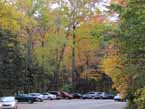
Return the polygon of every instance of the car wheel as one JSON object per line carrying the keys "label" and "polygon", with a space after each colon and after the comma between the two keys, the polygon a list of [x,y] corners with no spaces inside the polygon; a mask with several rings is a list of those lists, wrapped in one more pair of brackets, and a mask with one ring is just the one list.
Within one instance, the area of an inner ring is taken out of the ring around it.
{"label": "car wheel", "polygon": [[38,100],[41,102],[43,102],[43,100],[41,99]]}
{"label": "car wheel", "polygon": [[12,109],[19,109],[16,107],[14,108]]}
{"label": "car wheel", "polygon": [[49,97],[48,100],[52,100],[54,99]]}
{"label": "car wheel", "polygon": [[69,99],[69,97],[65,97],[65,99]]}

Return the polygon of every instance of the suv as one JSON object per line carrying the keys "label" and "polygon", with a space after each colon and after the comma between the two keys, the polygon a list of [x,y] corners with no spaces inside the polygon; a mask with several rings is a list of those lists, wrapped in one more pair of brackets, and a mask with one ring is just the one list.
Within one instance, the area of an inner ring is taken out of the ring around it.
{"label": "suv", "polygon": [[37,101],[37,98],[35,97],[33,97],[27,94],[19,94],[17,95],[16,95],[15,99],[19,102],[25,102],[32,103]]}

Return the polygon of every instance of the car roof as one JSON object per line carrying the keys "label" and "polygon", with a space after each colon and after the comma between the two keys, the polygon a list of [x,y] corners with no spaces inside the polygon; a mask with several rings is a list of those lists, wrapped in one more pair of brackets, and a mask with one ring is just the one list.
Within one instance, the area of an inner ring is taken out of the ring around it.
{"label": "car roof", "polygon": [[2,96],[4,97],[0,97],[1,98],[16,98],[13,96]]}

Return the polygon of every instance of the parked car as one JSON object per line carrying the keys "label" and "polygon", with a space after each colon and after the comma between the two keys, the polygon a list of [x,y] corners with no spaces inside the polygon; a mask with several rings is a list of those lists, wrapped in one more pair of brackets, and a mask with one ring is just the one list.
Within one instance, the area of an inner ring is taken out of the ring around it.
{"label": "parked car", "polygon": [[114,100],[117,101],[123,101],[123,99],[121,95],[120,94],[116,94],[118,95],[114,96]]}
{"label": "parked car", "polygon": [[15,99],[19,102],[25,102],[32,103],[38,101],[38,98],[37,97],[33,97],[27,94],[19,94],[17,95],[16,95]]}
{"label": "parked car", "polygon": [[44,98],[43,94],[37,93],[29,93],[30,96],[35,97],[36,97],[39,102],[41,102],[45,99]]}
{"label": "parked car", "polygon": [[48,93],[44,93],[43,95],[45,100],[52,100],[56,99],[56,95]]}
{"label": "parked car", "polygon": [[49,93],[51,94],[56,95],[56,99],[62,99],[61,94],[59,91],[50,91]]}
{"label": "parked car", "polygon": [[1,97],[0,100],[0,109],[17,109],[17,99],[16,101],[15,97],[9,96],[7,97]]}
{"label": "parked car", "polygon": [[112,94],[108,94],[108,99],[114,99],[114,95]]}
{"label": "parked car", "polygon": [[89,92],[87,93],[82,95],[82,99],[94,99],[98,96],[97,92]]}
{"label": "parked car", "polygon": [[67,92],[63,91],[60,91],[61,97],[65,99],[72,99],[74,97],[72,95]]}
{"label": "parked car", "polygon": [[113,99],[115,97],[111,94],[109,94],[105,92],[102,92],[102,94],[100,96],[101,99]]}
{"label": "parked car", "polygon": [[102,94],[102,92],[96,92],[95,99],[100,99]]}
{"label": "parked car", "polygon": [[82,94],[78,93],[73,93],[72,95],[74,99],[78,99],[82,98]]}

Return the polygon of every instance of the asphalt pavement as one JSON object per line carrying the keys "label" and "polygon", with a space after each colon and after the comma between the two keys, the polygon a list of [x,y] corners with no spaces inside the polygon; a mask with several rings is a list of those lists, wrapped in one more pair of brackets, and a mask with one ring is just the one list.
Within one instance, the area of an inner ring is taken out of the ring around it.
{"label": "asphalt pavement", "polygon": [[31,104],[24,103],[18,104],[18,109],[125,109],[127,103],[125,102],[116,102],[113,100],[53,100],[51,101],[47,101]]}

